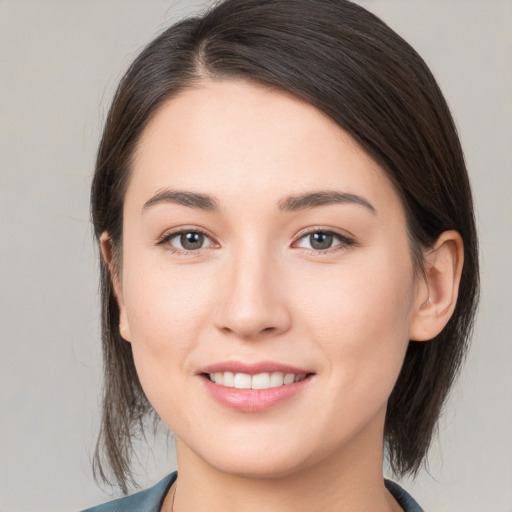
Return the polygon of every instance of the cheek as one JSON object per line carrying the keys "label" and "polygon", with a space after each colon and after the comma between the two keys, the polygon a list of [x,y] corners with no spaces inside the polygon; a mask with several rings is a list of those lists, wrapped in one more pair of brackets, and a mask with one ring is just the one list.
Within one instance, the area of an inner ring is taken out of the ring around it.
{"label": "cheek", "polygon": [[136,270],[126,279],[125,294],[125,303],[131,331],[134,344],[140,344],[152,352],[158,357],[161,352],[171,351],[179,354],[184,347],[189,345],[192,333],[201,326],[199,320],[206,305],[208,295],[206,291],[207,281],[199,276],[191,275],[190,271],[161,267],[150,263],[144,267],[147,271],[143,272]]}
{"label": "cheek", "polygon": [[133,249],[123,269],[125,306],[131,333],[131,341],[135,365],[140,382],[148,399],[168,425],[177,417],[185,418],[184,410],[188,410],[184,393],[173,393],[175,389],[183,389],[184,380],[194,376],[197,369],[197,354],[212,349],[207,346],[213,338],[211,313],[219,294],[218,270],[213,263],[203,262],[180,265],[172,264],[160,253]]}
{"label": "cheek", "polygon": [[402,265],[387,265],[385,261],[394,259],[381,254],[379,265],[368,265],[340,268],[339,272],[319,279],[318,275],[306,284],[310,294],[309,299],[301,308],[307,320],[304,327],[310,330],[309,337],[314,340],[329,358],[328,367],[332,385],[331,392],[335,394],[342,390],[351,389],[354,393],[343,395],[356,400],[376,396],[387,399],[399,374],[408,343],[409,327],[413,301],[414,282],[409,261],[405,258]]}
{"label": "cheek", "polygon": [[198,321],[204,295],[177,273],[173,274],[161,268],[151,265],[143,267],[145,271],[141,272],[142,266],[134,269],[126,280],[125,295],[126,310],[131,333],[131,343],[136,371],[145,395],[166,424],[170,425],[173,418],[180,417],[185,429],[190,426],[185,413],[188,401],[184,398],[185,393],[175,393],[177,389],[183,390],[183,375],[191,365],[186,362],[198,339]]}

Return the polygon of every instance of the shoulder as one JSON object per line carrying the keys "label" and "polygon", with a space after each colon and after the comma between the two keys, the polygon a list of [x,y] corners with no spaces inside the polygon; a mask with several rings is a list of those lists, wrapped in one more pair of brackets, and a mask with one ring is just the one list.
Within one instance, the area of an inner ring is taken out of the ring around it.
{"label": "shoulder", "polygon": [[389,480],[385,480],[386,487],[400,505],[403,508],[404,512],[424,512],[418,503],[413,499],[411,495],[406,492],[403,488],[394,482]]}
{"label": "shoulder", "polygon": [[138,492],[132,495],[128,496],[100,505],[95,506],[87,509],[81,512],[159,512],[164,498],[170,487],[176,479],[177,474],[174,472],[163,479],[151,488]]}

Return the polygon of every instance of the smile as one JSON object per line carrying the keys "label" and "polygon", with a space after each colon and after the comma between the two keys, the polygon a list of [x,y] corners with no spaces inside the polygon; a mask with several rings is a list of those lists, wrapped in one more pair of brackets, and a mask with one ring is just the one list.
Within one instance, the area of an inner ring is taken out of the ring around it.
{"label": "smile", "polygon": [[272,409],[281,403],[289,402],[296,399],[303,394],[304,389],[312,385],[315,380],[316,374],[308,369],[295,367],[284,364],[267,361],[250,364],[232,361],[218,363],[202,368],[198,374],[209,395],[222,406],[240,412],[258,413]]}
{"label": "smile", "polygon": [[288,385],[299,382],[305,379],[308,374],[300,374],[276,372],[272,372],[260,373],[253,375],[245,373],[235,373],[227,371],[225,372],[218,372],[206,374],[210,381],[214,383],[228,388],[245,389],[252,389],[261,390],[279,387],[284,385]]}

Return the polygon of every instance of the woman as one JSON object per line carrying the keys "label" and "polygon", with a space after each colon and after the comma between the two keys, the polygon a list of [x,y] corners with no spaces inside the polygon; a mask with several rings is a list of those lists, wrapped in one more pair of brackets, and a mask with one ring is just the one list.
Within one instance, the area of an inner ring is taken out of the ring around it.
{"label": "woman", "polygon": [[160,417],[176,436],[178,470],[153,488],[91,510],[151,511],[254,510],[419,511],[419,505],[399,486],[382,478],[383,452],[397,476],[416,473],[424,460],[440,411],[465,353],[475,311],[478,285],[477,246],[470,189],[462,152],[450,113],[431,73],[413,49],[374,15],[345,0],[226,0],[201,17],[186,19],[164,32],[141,53],[123,78],[112,105],[99,150],[92,191],[93,223],[102,254],[103,334],[105,362],[105,391],[102,428],[95,465],[101,478],[108,479],[107,466],[124,492],[130,482],[131,438],[151,415]]}

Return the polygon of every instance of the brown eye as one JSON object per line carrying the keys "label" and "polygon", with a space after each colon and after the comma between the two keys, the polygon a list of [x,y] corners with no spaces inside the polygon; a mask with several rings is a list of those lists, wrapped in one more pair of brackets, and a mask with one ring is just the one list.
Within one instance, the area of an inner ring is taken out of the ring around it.
{"label": "brown eye", "polygon": [[296,244],[296,246],[318,252],[325,252],[335,248],[341,249],[355,244],[354,240],[335,232],[318,230],[318,231],[311,232],[306,234],[301,237]]}
{"label": "brown eye", "polygon": [[320,232],[318,233],[314,233],[309,235],[309,239],[311,247],[316,250],[323,250],[331,248],[334,239],[332,234],[324,233]]}
{"label": "brown eye", "polygon": [[205,234],[199,231],[181,231],[179,232],[171,233],[163,239],[160,243],[165,245],[174,252],[190,252],[199,250],[212,245],[211,239]]}
{"label": "brown eye", "polygon": [[193,250],[200,249],[204,242],[204,236],[202,233],[194,232],[189,232],[187,233],[183,233],[179,236],[179,240],[181,245],[183,249],[188,250]]}

